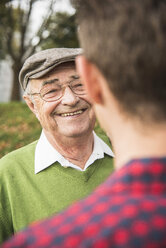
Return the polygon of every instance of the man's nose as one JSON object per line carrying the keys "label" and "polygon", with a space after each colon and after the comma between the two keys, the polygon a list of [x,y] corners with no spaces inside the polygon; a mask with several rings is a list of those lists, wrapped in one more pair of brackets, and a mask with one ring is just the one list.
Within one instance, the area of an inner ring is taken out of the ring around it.
{"label": "man's nose", "polygon": [[79,101],[79,97],[75,94],[73,92],[70,88],[71,87],[66,87],[63,92],[63,95],[61,99],[61,103],[64,104],[70,105],[74,105]]}

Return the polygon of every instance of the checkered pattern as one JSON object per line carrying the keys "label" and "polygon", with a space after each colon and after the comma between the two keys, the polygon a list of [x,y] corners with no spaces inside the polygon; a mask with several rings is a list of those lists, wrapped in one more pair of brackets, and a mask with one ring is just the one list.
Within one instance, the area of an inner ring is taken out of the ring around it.
{"label": "checkered pattern", "polygon": [[66,211],[57,216],[35,224],[29,228],[23,231],[4,244],[1,248],[28,247],[45,247],[50,248],[57,247],[62,248],[77,247],[81,248],[86,247],[104,248],[108,247],[125,248],[153,248],[166,247],[166,158],[150,159],[134,160],[127,164],[117,172],[116,172],[90,196],[71,207]]}

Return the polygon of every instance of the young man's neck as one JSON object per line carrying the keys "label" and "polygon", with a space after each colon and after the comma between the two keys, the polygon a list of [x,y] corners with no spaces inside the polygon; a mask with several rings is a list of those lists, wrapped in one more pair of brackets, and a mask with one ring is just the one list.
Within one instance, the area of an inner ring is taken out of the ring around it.
{"label": "young man's neck", "polygon": [[127,162],[132,159],[143,158],[157,157],[161,157],[165,156],[166,158],[166,123],[164,124],[153,125],[145,126],[147,125],[142,126],[142,130],[138,128],[138,130],[134,122],[131,124],[124,124],[120,127],[119,125],[119,132],[117,132],[114,136],[114,140],[115,140],[114,144],[115,154],[115,164],[117,169],[121,167]]}
{"label": "young man's neck", "polygon": [[92,131],[90,134],[81,136],[82,137],[72,137],[74,138],[69,137],[57,138],[44,131],[45,134],[48,140],[55,149],[66,159],[72,163],[78,166],[83,169],[84,168],[87,161],[92,153],[93,149],[94,141],[94,136]]}
{"label": "young man's neck", "polygon": [[[95,109],[97,110],[98,118],[101,122],[102,126],[108,134],[112,144],[115,156],[115,168],[117,169],[121,167],[131,159],[153,157],[161,157],[166,156],[166,122],[158,122],[158,120],[153,122],[149,120],[144,121],[133,114],[132,116],[126,113],[109,89],[104,88],[102,91],[105,101],[99,105],[95,105]],[[103,81],[103,85],[108,86]],[[148,110],[145,114],[149,115]]]}

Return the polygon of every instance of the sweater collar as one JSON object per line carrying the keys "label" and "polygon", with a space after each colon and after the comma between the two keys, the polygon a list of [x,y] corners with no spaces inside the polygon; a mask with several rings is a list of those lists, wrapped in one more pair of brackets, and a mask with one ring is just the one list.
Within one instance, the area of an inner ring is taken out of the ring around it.
{"label": "sweater collar", "polygon": [[114,157],[114,155],[112,151],[108,145],[93,132],[94,138],[94,146],[93,151],[91,155],[85,165],[84,169],[82,169],[78,166],[73,164],[67,160],[50,144],[43,131],[42,132],[40,138],[36,146],[35,155],[35,174],[36,174],[41,171],[52,165],[53,163],[58,162],[64,167],[71,167],[78,170],[83,171],[85,171],[90,165],[94,163],[95,160],[100,159],[104,157],[104,153],[112,157]]}

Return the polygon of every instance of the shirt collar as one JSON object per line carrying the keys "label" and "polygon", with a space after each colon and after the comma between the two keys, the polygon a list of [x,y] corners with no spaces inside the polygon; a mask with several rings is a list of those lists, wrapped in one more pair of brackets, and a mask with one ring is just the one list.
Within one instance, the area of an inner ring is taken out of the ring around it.
{"label": "shirt collar", "polygon": [[42,132],[38,142],[36,146],[35,155],[35,174],[45,169],[50,166],[57,161],[63,166],[66,167],[71,167],[81,171],[87,170],[85,169],[92,164],[96,159],[100,159],[104,157],[104,153],[112,157],[114,157],[114,155],[112,151],[108,145],[93,132],[94,136],[94,148],[92,153],[85,165],[84,169],[82,169],[78,166],[73,164],[67,160],[50,144],[45,135],[43,131]]}

